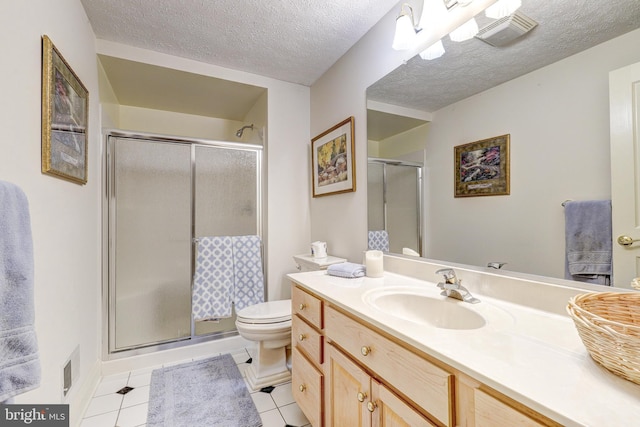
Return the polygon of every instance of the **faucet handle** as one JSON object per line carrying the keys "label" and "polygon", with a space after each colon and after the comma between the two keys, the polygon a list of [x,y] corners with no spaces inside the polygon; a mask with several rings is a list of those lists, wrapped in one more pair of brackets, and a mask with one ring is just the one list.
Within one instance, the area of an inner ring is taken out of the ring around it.
{"label": "faucet handle", "polygon": [[489,262],[487,265],[487,267],[496,269],[500,269],[506,264],[508,263],[504,262]]}
{"label": "faucet handle", "polygon": [[445,281],[445,283],[449,283],[449,284],[458,282],[457,277],[454,270],[450,268],[443,268],[445,269],[440,269],[436,271],[436,274],[443,274]]}

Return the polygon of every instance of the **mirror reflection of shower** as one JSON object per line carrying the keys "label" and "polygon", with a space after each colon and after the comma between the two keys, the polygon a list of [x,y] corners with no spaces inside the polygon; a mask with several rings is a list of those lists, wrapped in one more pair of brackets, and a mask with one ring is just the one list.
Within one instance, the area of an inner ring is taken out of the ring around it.
{"label": "mirror reflection of shower", "polygon": [[249,129],[254,130],[254,124],[250,124],[252,125],[246,125],[242,127],[237,131],[235,135],[239,138],[241,138],[243,135],[245,129]]}
{"label": "mirror reflection of shower", "polygon": [[394,159],[368,158],[368,231],[386,231],[385,235],[388,240],[389,253],[402,253],[410,255],[422,255],[422,232],[421,222],[423,206],[422,195],[423,163],[413,162]]}

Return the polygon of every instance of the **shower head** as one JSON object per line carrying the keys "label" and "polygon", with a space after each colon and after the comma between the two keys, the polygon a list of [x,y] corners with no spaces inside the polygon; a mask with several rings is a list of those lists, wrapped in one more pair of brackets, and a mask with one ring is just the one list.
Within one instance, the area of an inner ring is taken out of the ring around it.
{"label": "shower head", "polygon": [[253,124],[249,125],[244,126],[241,128],[236,132],[236,136],[239,138],[242,137],[244,130],[248,128],[252,130],[253,130],[254,126]]}

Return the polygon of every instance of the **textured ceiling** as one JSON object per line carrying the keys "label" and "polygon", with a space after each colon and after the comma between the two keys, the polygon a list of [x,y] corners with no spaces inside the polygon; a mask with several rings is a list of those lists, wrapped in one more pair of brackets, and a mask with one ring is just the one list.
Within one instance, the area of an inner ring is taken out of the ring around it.
{"label": "textured ceiling", "polygon": [[[299,0],[287,2],[273,0],[81,0],[98,38],[310,86],[383,16],[398,4],[398,0]],[[640,27],[640,0],[522,0],[521,12],[540,23],[530,33],[506,47],[497,48],[475,39],[456,44],[445,37],[444,42],[447,53],[433,62],[414,57],[368,89],[367,99],[431,112]],[[185,104],[196,114],[225,117],[222,112],[212,112],[210,105],[216,94],[198,89],[201,83],[195,77],[177,81],[182,89],[163,99],[142,99],[145,93],[168,93],[145,88],[155,81],[161,82],[171,70],[153,70],[113,61],[105,66],[117,96],[122,104],[184,112]],[[259,93],[249,86],[244,105],[228,117],[240,117]],[[135,73],[138,87],[131,88],[131,78],[121,77],[121,83],[114,82],[115,72]],[[482,13],[477,16],[480,27],[490,22]],[[239,100],[243,97],[225,96],[226,100]],[[183,93],[191,93],[188,99],[180,98]],[[134,91],[141,95],[136,99]]]}
{"label": "textured ceiling", "polygon": [[[538,26],[521,38],[502,48],[497,48],[475,39],[459,43],[451,42],[447,36],[443,41],[447,52],[440,58],[428,62],[416,56],[370,87],[367,92],[368,99],[429,112],[433,112],[448,105],[621,35],[640,27],[640,0],[522,0],[522,6],[519,11],[538,22]],[[491,22],[482,13],[477,16],[480,27]]]}
{"label": "textured ceiling", "polygon": [[293,1],[275,0],[81,0],[97,38],[155,51],[291,82],[310,86],[362,37],[372,27],[397,4],[398,0],[297,0]]}

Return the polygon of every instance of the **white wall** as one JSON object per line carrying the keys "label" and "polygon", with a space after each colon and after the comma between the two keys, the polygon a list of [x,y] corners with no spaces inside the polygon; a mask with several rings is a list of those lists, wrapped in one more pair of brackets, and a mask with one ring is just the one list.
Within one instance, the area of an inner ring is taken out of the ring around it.
{"label": "white wall", "polygon": [[167,135],[174,135],[186,137],[225,141],[238,141],[234,133],[242,126],[243,122],[195,115],[130,106],[119,105],[119,129]]}
{"label": "white wall", "polygon": [[[102,40],[97,40],[97,53],[106,55],[253,85],[267,88],[268,93],[266,102],[267,116],[265,144],[267,148],[267,206],[265,235],[266,239],[268,293],[270,299],[290,298],[290,285],[284,275],[296,271],[292,255],[306,253],[310,240],[309,188],[305,184],[308,179],[307,147],[302,141],[309,141],[309,88],[248,73],[233,70]],[[251,119],[264,114],[265,99],[261,97],[255,110],[246,116]],[[264,126],[264,122],[254,124]]]}
{"label": "white wall", "polygon": [[[3,48],[3,65],[0,69],[0,77],[4,84],[4,91],[0,107],[0,127],[3,131],[0,147],[0,179],[15,183],[24,190],[29,200],[34,247],[36,328],[42,368],[42,382],[40,387],[17,398],[16,403],[62,403],[62,369],[68,357],[79,346],[78,375],[67,401],[79,402],[87,389],[91,390],[98,373],[100,309],[99,301],[100,281],[100,160],[101,152],[98,94],[98,74],[93,32],[79,0],[26,0],[3,1],[0,17],[0,36]],[[40,170],[41,138],[41,37],[47,34],[89,91],[89,112],[88,183],[83,186],[42,174]],[[72,417],[77,416],[76,410],[82,405],[71,405]],[[89,385],[82,391],[83,384]]]}
{"label": "white wall", "polygon": [[[367,247],[366,198],[367,141],[366,130],[366,88],[408,59],[407,53],[394,51],[391,47],[397,15],[400,10],[400,3],[390,10],[372,29],[317,81],[311,86],[311,135],[314,137],[350,116],[355,117],[356,167],[356,192],[315,198],[311,200],[311,239],[327,241],[330,254],[346,257],[351,261],[359,263],[362,258],[362,252]],[[448,29],[446,23],[430,31],[424,30],[419,34],[420,44],[416,49],[415,54],[447,34],[452,29],[497,0],[477,0],[465,8],[455,8],[449,13],[455,23]],[[423,3],[417,0],[410,2],[418,17]],[[309,187],[311,177],[307,177]]]}
{"label": "white wall", "polygon": [[[564,277],[564,214],[561,203],[566,200],[610,199],[609,112],[608,72],[640,60],[640,29],[628,34],[548,66],[435,112],[427,143],[428,175],[427,197],[429,208],[427,232],[427,257],[475,265],[485,265],[489,261],[507,261],[506,269],[555,277]],[[453,146],[488,138],[509,133],[511,137],[511,196],[459,198],[453,198]]]}

